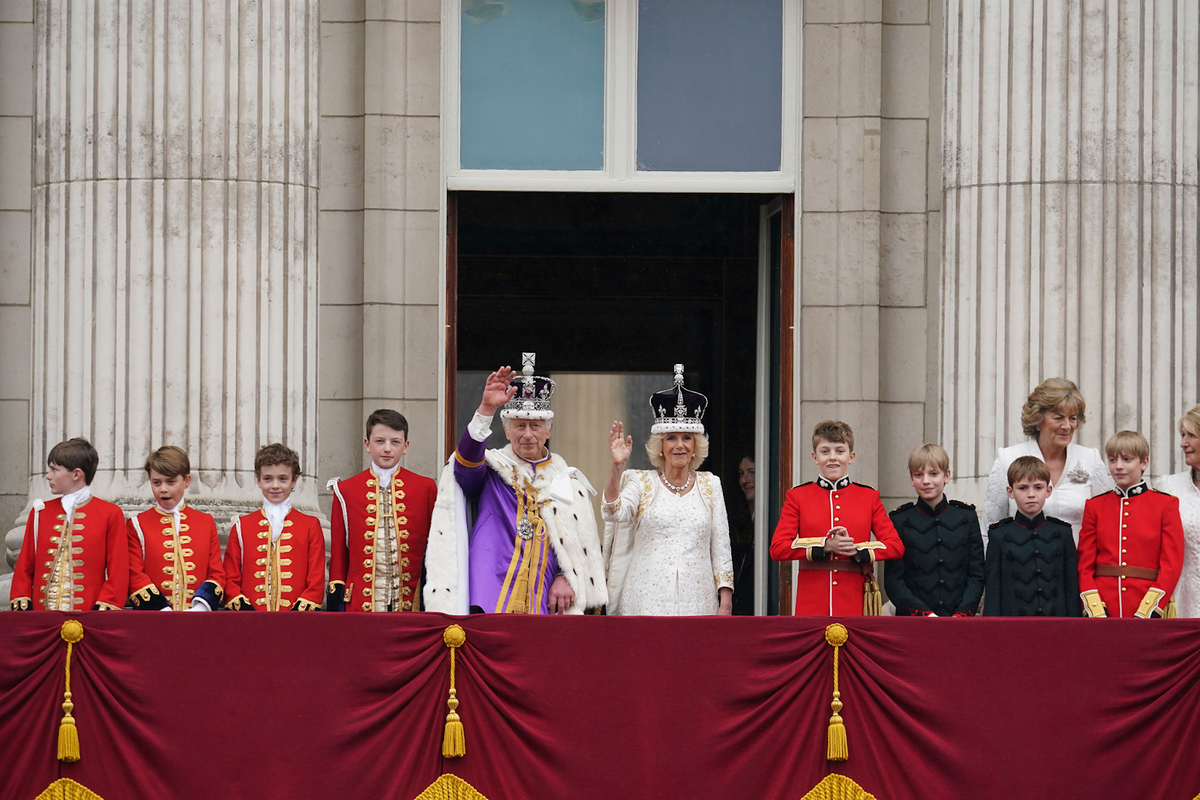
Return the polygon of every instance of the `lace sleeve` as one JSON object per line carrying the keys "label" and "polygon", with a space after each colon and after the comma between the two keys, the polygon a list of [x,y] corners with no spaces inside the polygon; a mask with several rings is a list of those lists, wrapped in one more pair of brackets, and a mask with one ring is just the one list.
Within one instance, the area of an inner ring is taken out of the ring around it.
{"label": "lace sleeve", "polygon": [[1090,486],[1092,496],[1098,495],[1108,491],[1112,486],[1105,458],[1095,449],[1089,448],[1093,456],[1090,472]]}
{"label": "lace sleeve", "polygon": [[1007,470],[1008,464],[999,450],[997,456],[988,478],[984,502],[984,524],[981,533],[985,549],[988,541],[988,527],[992,524],[1009,516],[1009,499],[1006,492],[1007,484]]}
{"label": "lace sleeve", "polygon": [[710,477],[713,483],[712,522],[712,536],[710,552],[715,582],[718,589],[723,587],[734,588],[734,579],[728,519],[721,485],[718,477],[714,475]]}
{"label": "lace sleeve", "polygon": [[621,490],[616,500],[612,503],[601,502],[601,515],[604,522],[628,523],[634,520],[639,510],[642,498],[643,483],[635,471],[629,471],[623,476]]}

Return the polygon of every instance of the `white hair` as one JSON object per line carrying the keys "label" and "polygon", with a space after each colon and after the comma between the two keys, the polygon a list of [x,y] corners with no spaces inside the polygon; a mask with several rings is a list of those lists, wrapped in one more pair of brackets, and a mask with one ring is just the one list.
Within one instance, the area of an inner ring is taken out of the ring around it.
{"label": "white hair", "polygon": [[[662,452],[662,444],[668,433],[652,433],[646,444],[646,450],[651,464],[657,469],[662,469],[665,465],[665,458]],[[709,436],[703,433],[697,434],[692,432],[695,448],[690,464],[690,469],[696,469],[705,461],[709,454]]]}

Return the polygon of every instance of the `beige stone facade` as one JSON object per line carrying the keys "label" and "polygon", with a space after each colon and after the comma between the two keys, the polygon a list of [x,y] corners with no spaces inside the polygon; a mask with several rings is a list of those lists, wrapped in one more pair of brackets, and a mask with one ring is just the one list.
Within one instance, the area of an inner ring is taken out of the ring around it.
{"label": "beige stone facade", "polygon": [[[93,436],[123,498],[137,491],[141,453],[170,431],[184,436],[213,502],[248,502],[245,476],[255,443],[281,437],[303,452],[307,497],[322,496],[326,479],[364,468],[361,422],[374,407],[396,406],[414,426],[407,467],[433,475],[444,460],[446,322],[445,247],[447,182],[443,104],[448,95],[443,13],[459,13],[457,0],[292,0],[292,27],[264,28],[264,62],[229,81],[230,58],[194,45],[225,3],[171,1],[144,44],[162,60],[146,97],[168,103],[159,131],[130,127],[136,108],[58,75],[44,56],[65,53],[104,67],[97,47],[121,47],[65,13],[65,0],[8,0],[0,5],[0,490],[0,521],[16,520],[31,498],[43,495],[42,459],[57,437]],[[1174,420],[1200,398],[1196,248],[1200,14],[1189,0],[998,0],[791,0],[799,69],[795,169],[788,174],[795,201],[795,476],[809,473],[807,431],[822,417],[846,418],[858,431],[856,479],[881,487],[889,507],[909,498],[906,454],[924,440],[947,444],[963,499],[977,500],[996,448],[1019,439],[1019,407],[1032,384],[1057,373],[1078,381],[1091,406],[1082,441],[1094,446],[1120,427],[1138,427],[1151,437],[1156,475],[1178,470]],[[79,139],[81,168],[61,180],[88,181],[93,199],[110,180],[221,187],[209,201],[188,201],[149,226],[137,208],[82,210],[92,227],[46,224],[54,178],[42,167],[72,142],[38,133],[63,108],[100,122],[109,99],[118,125],[145,134],[163,151],[140,175],[95,160],[96,142]],[[79,291],[141,292],[133,259],[122,272],[123,248],[153,226],[146,247],[162,245],[163,289],[194,299],[196,312],[155,342],[180,337],[196,345],[143,376],[130,376],[141,355],[120,308],[90,348],[56,338],[73,307],[51,309],[45,275],[75,274]],[[260,271],[259,304],[287,325],[288,361],[278,369],[250,366],[267,330],[237,322],[238,292],[216,293],[192,273],[230,260]],[[210,127],[231,133],[252,116],[298,121],[267,155],[314,166],[313,174],[241,175],[235,154],[223,164]],[[287,219],[243,214],[233,200],[239,179],[296,190]],[[182,368],[199,399],[179,420],[158,410]],[[215,84],[287,100],[287,106],[236,107],[214,100]],[[234,250],[188,249],[211,232],[210,223],[228,227]],[[129,88],[143,80],[127,52],[112,55]],[[274,266],[235,244],[278,241]],[[135,0],[113,0],[80,6],[137,9]],[[160,69],[173,61],[188,78],[171,83]],[[111,265],[88,248],[98,242],[117,253]],[[146,408],[128,406],[135,389],[149,392]],[[20,542],[17,528],[7,538],[9,568]],[[172,40],[172,14],[193,25]],[[257,3],[269,21],[284,3]]]}

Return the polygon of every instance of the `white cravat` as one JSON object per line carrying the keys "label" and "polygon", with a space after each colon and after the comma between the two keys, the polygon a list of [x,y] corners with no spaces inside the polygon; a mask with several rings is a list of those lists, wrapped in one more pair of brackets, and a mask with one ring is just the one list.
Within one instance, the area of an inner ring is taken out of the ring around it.
{"label": "white cravat", "polygon": [[160,503],[156,502],[155,506],[156,510],[163,514],[168,514],[172,515],[176,531],[179,530],[181,519],[181,512],[185,503],[185,499],[181,498],[178,504],[172,509],[165,509]]}
{"label": "white cravat", "polygon": [[90,486],[86,486],[74,492],[61,496],[61,500],[65,514],[69,517],[73,514],[74,510],[91,498],[91,491]]}
{"label": "white cravat", "polygon": [[273,503],[264,498],[263,509],[265,515],[270,524],[272,541],[277,541],[282,532],[285,519],[291,509],[291,499],[290,496],[280,503]]}
{"label": "white cravat", "polygon": [[389,488],[392,477],[399,470],[399,464],[389,469],[384,469],[373,463],[372,462],[371,468],[378,480],[380,488]]}

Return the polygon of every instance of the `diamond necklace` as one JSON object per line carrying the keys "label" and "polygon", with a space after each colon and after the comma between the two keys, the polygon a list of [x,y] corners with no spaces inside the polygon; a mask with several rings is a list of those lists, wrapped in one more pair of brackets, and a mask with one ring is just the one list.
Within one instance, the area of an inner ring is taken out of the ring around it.
{"label": "diamond necklace", "polygon": [[692,484],[695,473],[689,469],[687,481],[681,486],[676,486],[666,479],[664,471],[659,470],[660,479],[667,487],[678,495],[680,495],[688,490]]}

